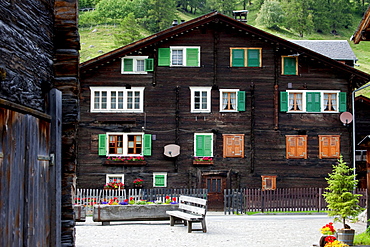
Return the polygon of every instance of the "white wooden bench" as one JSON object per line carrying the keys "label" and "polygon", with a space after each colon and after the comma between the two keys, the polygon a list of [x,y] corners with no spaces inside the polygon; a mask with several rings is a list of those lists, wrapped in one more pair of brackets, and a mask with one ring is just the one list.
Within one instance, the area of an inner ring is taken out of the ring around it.
{"label": "white wooden bench", "polygon": [[[207,200],[199,198],[187,196],[180,196],[179,201],[179,210],[173,211],[166,211],[167,214],[170,215],[170,226],[174,226],[176,224],[183,224],[188,227],[188,233],[191,233],[193,231],[202,231],[205,233],[207,232],[205,219],[207,207]],[[193,227],[193,223],[201,223],[201,229],[198,228],[194,229]]]}

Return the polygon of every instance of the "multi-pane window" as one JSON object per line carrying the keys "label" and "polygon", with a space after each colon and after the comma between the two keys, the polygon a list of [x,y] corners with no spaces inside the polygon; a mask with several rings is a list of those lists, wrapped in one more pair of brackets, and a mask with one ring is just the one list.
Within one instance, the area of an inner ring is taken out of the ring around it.
{"label": "multi-pane window", "polygon": [[127,89],[124,87],[90,87],[91,93],[91,112],[143,112],[143,105],[144,87],[134,87]]}
{"label": "multi-pane window", "polygon": [[186,47],[178,46],[172,46],[168,48],[159,48],[158,51],[158,66],[172,66],[177,67],[175,66],[182,67],[199,67],[200,65],[200,47],[198,46],[184,46]]}
{"label": "multi-pane window", "polygon": [[122,58],[121,73],[124,74],[145,74],[149,71],[153,71],[154,69],[154,59],[150,58],[147,57],[149,56],[128,56]]}
{"label": "multi-pane window", "polygon": [[260,48],[230,48],[230,66],[233,67],[261,67],[262,65],[262,49]]}
{"label": "multi-pane window", "polygon": [[303,110],[302,103],[302,93],[290,93],[289,96],[289,111],[301,111]]}
{"label": "multi-pane window", "polygon": [[211,112],[211,87],[190,87],[191,95],[191,112],[207,112],[205,113]]}
{"label": "multi-pane window", "polygon": [[151,135],[142,133],[108,133],[104,134],[99,134],[99,155],[114,156],[136,156],[151,155]]}
{"label": "multi-pane window", "polygon": [[142,151],[142,135],[129,135],[127,136],[128,140],[128,154],[140,154]]}
{"label": "multi-pane window", "polygon": [[220,89],[220,111],[225,112],[230,112],[245,111],[245,91],[240,91],[237,89]]}
{"label": "multi-pane window", "polygon": [[106,183],[116,182],[117,183],[124,183],[124,174],[106,174]]}
{"label": "multi-pane window", "polygon": [[286,138],[286,158],[289,159],[307,159],[307,135],[287,135]]}
{"label": "multi-pane window", "polygon": [[262,180],[262,190],[275,190],[276,188],[276,177],[278,176],[262,176],[264,175],[261,176]]}
{"label": "multi-pane window", "polygon": [[123,154],[123,135],[109,135],[109,154]]}
{"label": "multi-pane window", "polygon": [[197,133],[195,134],[194,135],[194,156],[197,157],[213,157],[213,134],[209,133]]}
{"label": "multi-pane window", "polygon": [[298,75],[298,57],[296,56],[282,56],[282,75]]}
{"label": "multi-pane window", "polygon": [[324,93],[323,108],[324,111],[333,111],[337,112],[338,111],[337,100],[337,93]]}
{"label": "multi-pane window", "polygon": [[347,107],[346,94],[345,92],[333,91],[297,90],[288,90],[280,92],[280,110],[284,112],[288,112],[292,113],[297,112],[313,112],[323,112],[332,113],[345,112]]}
{"label": "multi-pane window", "polygon": [[167,173],[165,172],[157,172],[153,173],[153,187],[167,187]]}
{"label": "multi-pane window", "polygon": [[223,137],[223,156],[224,158],[229,157],[237,157],[241,158],[244,157],[244,134],[224,134]]}
{"label": "multi-pane window", "polygon": [[320,159],[327,158],[339,158],[340,154],[340,136],[338,135],[319,135],[319,157]]}
{"label": "multi-pane window", "polygon": [[176,65],[179,66],[183,65],[183,49],[172,49],[172,54],[171,52],[172,58],[172,65]]}

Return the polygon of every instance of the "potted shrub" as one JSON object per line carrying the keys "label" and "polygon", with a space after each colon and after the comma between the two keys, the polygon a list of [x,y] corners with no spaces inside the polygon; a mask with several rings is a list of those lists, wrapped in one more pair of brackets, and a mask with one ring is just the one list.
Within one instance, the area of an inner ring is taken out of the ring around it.
{"label": "potted shrub", "polygon": [[353,191],[356,187],[358,181],[355,178],[354,169],[348,167],[342,156],[341,155],[337,163],[333,165],[333,172],[326,179],[328,183],[327,191],[323,195],[328,205],[329,210],[328,215],[333,216],[335,221],[341,221],[343,224],[343,229],[337,229],[338,240],[343,242],[349,245],[353,245],[353,238],[355,233],[355,229],[350,229],[350,225],[347,225],[346,220],[353,219],[361,212],[362,208],[358,205],[360,194],[354,194]]}
{"label": "potted shrub", "polygon": [[137,178],[133,181],[134,188],[142,188],[143,186],[143,179]]}

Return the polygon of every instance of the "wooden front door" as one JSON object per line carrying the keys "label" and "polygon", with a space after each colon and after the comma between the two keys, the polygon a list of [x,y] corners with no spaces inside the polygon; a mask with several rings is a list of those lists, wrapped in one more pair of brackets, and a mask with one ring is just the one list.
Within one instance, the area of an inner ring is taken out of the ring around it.
{"label": "wooden front door", "polygon": [[226,189],[226,177],[214,175],[204,175],[203,178],[204,187],[209,190],[208,191],[208,210],[211,211],[223,211],[224,209],[224,189]]}

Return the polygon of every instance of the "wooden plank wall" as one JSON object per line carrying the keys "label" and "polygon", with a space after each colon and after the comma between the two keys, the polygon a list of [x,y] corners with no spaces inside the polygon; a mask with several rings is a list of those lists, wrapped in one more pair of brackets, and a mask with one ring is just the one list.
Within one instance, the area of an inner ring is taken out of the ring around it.
{"label": "wooden plank wall", "polygon": [[50,197],[54,191],[50,191],[50,187],[51,183],[50,179],[49,162],[46,157],[49,157],[50,133],[50,122],[39,119],[33,116],[16,112],[8,109],[0,108],[0,153],[2,157],[0,157],[0,196],[2,199],[0,205],[1,218],[0,223],[1,235],[0,240],[1,246],[49,246],[50,242],[51,226],[52,222],[50,222],[51,216]]}
{"label": "wooden plank wall", "polygon": [[55,76],[53,82],[53,86],[62,92],[63,97],[62,120],[62,159],[63,167],[61,172],[62,176],[62,198],[61,202],[62,212],[62,231],[61,242],[62,246],[74,246],[75,240],[75,224],[73,206],[73,195],[75,192],[75,188],[77,160],[77,125],[79,118],[79,52],[80,46],[78,28],[78,0],[55,0],[54,5],[54,13],[55,17],[54,28],[54,45],[55,49],[54,60],[55,58],[54,67]]}

